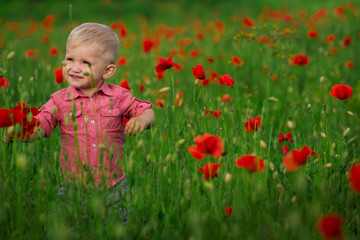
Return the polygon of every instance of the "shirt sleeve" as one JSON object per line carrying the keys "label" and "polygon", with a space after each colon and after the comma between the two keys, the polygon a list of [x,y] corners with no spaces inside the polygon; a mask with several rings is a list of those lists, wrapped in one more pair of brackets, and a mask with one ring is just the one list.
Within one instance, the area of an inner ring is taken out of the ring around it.
{"label": "shirt sleeve", "polygon": [[41,129],[43,129],[45,133],[46,138],[50,137],[52,132],[57,125],[60,119],[59,116],[56,105],[52,97],[47,103],[40,108],[38,115],[35,116],[36,119],[41,121]]}
{"label": "shirt sleeve", "polygon": [[151,109],[153,105],[150,102],[142,100],[137,99],[129,92],[128,96],[126,97],[127,99],[126,103],[127,102],[129,103],[125,111],[125,117],[130,118],[135,114],[135,117],[140,116],[143,111],[147,109]]}

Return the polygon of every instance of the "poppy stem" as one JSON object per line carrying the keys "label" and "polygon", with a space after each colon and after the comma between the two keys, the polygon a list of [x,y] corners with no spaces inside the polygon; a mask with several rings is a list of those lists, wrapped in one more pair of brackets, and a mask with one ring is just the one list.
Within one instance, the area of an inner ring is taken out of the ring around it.
{"label": "poppy stem", "polygon": [[171,83],[172,93],[171,104],[173,110],[175,108],[173,108],[175,101],[175,90],[174,81],[174,77],[172,71],[170,71],[171,77]]}

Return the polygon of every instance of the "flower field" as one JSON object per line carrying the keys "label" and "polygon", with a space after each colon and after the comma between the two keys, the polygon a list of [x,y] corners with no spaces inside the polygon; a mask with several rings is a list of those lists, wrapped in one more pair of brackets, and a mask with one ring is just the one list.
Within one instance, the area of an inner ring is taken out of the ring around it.
{"label": "flower field", "polygon": [[[248,5],[234,1],[201,1],[195,2],[137,1],[121,2],[102,0],[89,4],[85,1],[75,1],[71,4],[55,1],[10,1],[2,6],[0,19],[0,136],[13,135],[13,143],[0,142],[0,239],[266,239],[360,239],[360,107],[360,4],[355,1],[328,1],[322,4],[308,1],[286,5],[273,1],[254,1]],[[156,120],[155,126],[136,136],[127,136],[121,163],[129,184],[129,191],[119,202],[128,212],[127,225],[123,224],[115,211],[107,212],[105,204],[109,190],[95,187],[85,190],[81,183],[68,199],[58,197],[59,187],[63,180],[59,159],[61,152],[60,129],[56,128],[51,137],[28,143],[24,143],[40,124],[34,117],[54,92],[68,86],[62,69],[67,38],[71,30],[83,22],[98,22],[109,26],[119,35],[120,47],[116,74],[106,82],[128,88],[136,98],[152,102]]]}

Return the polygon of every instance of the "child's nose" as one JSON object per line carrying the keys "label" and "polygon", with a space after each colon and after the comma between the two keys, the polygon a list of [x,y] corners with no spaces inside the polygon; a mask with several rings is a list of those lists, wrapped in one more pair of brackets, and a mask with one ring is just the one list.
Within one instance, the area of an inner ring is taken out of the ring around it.
{"label": "child's nose", "polygon": [[77,72],[82,72],[82,71],[81,67],[79,63],[73,62],[75,63],[72,63],[70,68],[71,68],[72,71]]}

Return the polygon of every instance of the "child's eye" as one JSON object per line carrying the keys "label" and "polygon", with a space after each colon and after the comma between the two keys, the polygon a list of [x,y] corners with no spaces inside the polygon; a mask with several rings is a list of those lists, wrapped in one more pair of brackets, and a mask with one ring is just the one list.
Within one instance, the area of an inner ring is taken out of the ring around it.
{"label": "child's eye", "polygon": [[73,58],[66,58],[66,61],[73,61]]}
{"label": "child's eye", "polygon": [[91,63],[87,61],[83,61],[84,64],[91,66]]}

